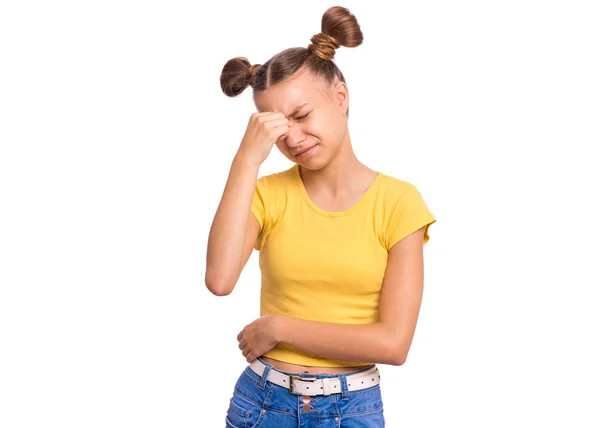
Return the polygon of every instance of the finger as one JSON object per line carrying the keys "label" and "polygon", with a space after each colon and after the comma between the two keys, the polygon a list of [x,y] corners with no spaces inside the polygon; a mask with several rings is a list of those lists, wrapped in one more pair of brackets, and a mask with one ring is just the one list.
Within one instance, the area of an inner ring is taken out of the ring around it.
{"label": "finger", "polygon": [[287,133],[283,134],[277,138],[277,141],[281,141],[285,139],[287,137]]}
{"label": "finger", "polygon": [[245,340],[242,339],[239,343],[238,347],[240,348],[238,349],[243,349],[246,345],[246,344]]}
{"label": "finger", "polygon": [[289,120],[285,115],[281,113],[269,112],[260,113],[255,116],[255,121],[260,124],[269,124],[269,126],[275,126],[283,124],[287,124]]}
{"label": "finger", "polygon": [[281,118],[285,118],[287,119],[285,115],[283,113],[270,111],[266,111],[264,112],[257,112],[253,113],[254,116],[258,118],[259,117],[263,119],[272,120],[278,119]]}
{"label": "finger", "polygon": [[243,336],[244,329],[243,331],[242,329],[242,332],[241,330],[237,336],[237,340],[239,341]]}
{"label": "finger", "polygon": [[277,117],[275,118],[262,118],[263,122],[268,129],[275,129],[280,127],[284,127],[288,130],[291,124],[291,121],[285,117]]}

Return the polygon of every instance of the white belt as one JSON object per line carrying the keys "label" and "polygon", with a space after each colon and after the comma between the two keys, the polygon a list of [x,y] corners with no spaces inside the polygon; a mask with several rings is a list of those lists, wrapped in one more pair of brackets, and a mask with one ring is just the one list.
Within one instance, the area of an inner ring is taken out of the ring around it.
{"label": "white belt", "polygon": [[[342,392],[341,381],[340,377],[321,378],[323,379],[311,378],[309,374],[306,376],[289,375],[281,372],[274,368],[268,374],[267,380],[275,384],[285,387],[294,395],[328,395]],[[346,376],[348,391],[360,390],[380,384],[380,376],[377,365],[371,368],[358,373]],[[258,359],[255,359],[249,366],[257,375],[262,376],[266,365]]]}

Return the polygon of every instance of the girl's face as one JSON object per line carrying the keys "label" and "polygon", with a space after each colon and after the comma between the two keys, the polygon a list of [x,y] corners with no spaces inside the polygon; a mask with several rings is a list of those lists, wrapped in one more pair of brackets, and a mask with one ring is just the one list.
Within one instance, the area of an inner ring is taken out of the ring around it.
{"label": "girl's face", "polygon": [[277,146],[281,153],[294,163],[300,164],[310,170],[320,169],[329,163],[336,154],[343,141],[348,138],[348,129],[346,113],[349,101],[347,85],[343,82],[337,81],[328,89],[322,81],[317,79],[309,72],[302,70],[290,78],[273,86],[265,91],[255,95],[254,101],[259,112],[271,111],[284,113],[291,123],[287,137],[276,142]]}

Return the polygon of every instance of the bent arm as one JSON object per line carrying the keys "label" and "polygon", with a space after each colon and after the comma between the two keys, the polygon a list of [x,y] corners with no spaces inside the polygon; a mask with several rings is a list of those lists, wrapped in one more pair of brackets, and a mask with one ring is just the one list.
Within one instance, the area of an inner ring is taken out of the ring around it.
{"label": "bent arm", "polygon": [[326,358],[354,362],[368,362],[386,364],[395,364],[392,355],[392,338],[385,326],[379,322],[371,324],[347,324],[333,323],[305,320],[282,315],[278,315],[275,337],[276,342],[286,344],[299,350]]}
{"label": "bent arm", "polygon": [[250,210],[254,191],[260,165],[251,162],[238,153],[233,161],[221,200],[217,210],[210,230],[207,249],[205,282],[207,287],[213,294],[221,296],[231,293],[252,251],[254,243],[260,230],[260,225]]}
{"label": "bent arm", "polygon": [[421,304],[424,280],[423,253],[424,229],[421,228],[401,240],[390,249],[387,267],[382,288],[379,309],[379,319],[377,323],[363,325],[331,323],[298,319],[282,315],[277,316],[274,329],[275,341],[321,357],[346,361],[369,362],[393,365],[402,365],[406,360],[414,335]]}

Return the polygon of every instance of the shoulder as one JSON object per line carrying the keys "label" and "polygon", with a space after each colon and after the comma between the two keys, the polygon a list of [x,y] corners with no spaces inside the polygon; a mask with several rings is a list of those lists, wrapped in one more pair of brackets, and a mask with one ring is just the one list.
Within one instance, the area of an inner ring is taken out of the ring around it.
{"label": "shoulder", "polygon": [[423,215],[427,214],[429,210],[423,196],[420,191],[414,183],[397,177],[382,173],[378,203],[380,210],[386,217],[398,215],[409,215],[407,214]]}
{"label": "shoulder", "polygon": [[256,180],[264,184],[279,185],[285,184],[286,182],[290,182],[293,180],[295,172],[295,165],[293,167],[280,171],[263,175]]}
{"label": "shoulder", "polygon": [[285,170],[267,174],[260,176],[256,181],[254,196],[255,199],[259,199],[263,201],[263,203],[273,209],[282,208],[285,204],[288,198],[290,191],[293,190],[295,172],[293,167]]}
{"label": "shoulder", "polygon": [[429,240],[428,227],[436,221],[435,218],[429,209],[417,186],[411,182],[384,174],[381,181],[382,192],[381,203],[378,210],[381,214],[383,223],[386,228],[384,235],[384,241],[385,247],[389,250],[398,242],[406,236],[423,227],[424,227],[424,244]]}
{"label": "shoulder", "polygon": [[399,201],[399,200],[408,198],[420,193],[416,185],[409,181],[381,172],[380,173],[380,187],[383,198],[386,202],[390,202]]}

